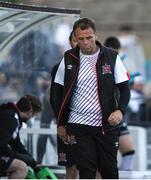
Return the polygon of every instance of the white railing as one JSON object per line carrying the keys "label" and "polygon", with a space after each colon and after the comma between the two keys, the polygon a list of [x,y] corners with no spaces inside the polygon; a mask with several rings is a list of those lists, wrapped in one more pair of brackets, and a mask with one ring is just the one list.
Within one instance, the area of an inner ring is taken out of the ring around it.
{"label": "white railing", "polygon": [[[39,135],[48,135],[53,136],[56,140],[57,142],[56,135],[57,133],[56,126],[54,125],[50,127],[52,128],[37,128],[39,127],[33,128],[22,128],[21,131],[21,137],[22,141],[27,145],[27,148],[30,142],[32,149],[32,150],[30,149],[34,158],[37,159],[37,144]],[[57,165],[57,147],[53,147],[53,146],[50,142],[48,137],[47,139],[46,148],[46,152],[44,156],[42,164],[44,165],[48,164],[49,165]],[[31,135],[30,137],[29,139],[29,135]]]}
{"label": "white railing", "polygon": [[[136,154],[135,156],[134,171],[146,171],[147,169],[147,146],[146,133],[146,129],[142,127],[136,126],[129,126],[129,129],[133,138]],[[27,134],[31,134],[32,136],[32,141],[33,155],[36,159],[37,157],[37,140],[39,135],[51,135],[55,136],[57,132],[55,124],[53,127],[49,128],[30,128],[22,129],[21,132],[23,139],[26,140]],[[49,141],[47,141],[47,145],[45,157],[43,163],[46,164],[53,165],[57,165],[57,152],[53,149],[56,149],[56,146],[55,148],[51,145]]]}

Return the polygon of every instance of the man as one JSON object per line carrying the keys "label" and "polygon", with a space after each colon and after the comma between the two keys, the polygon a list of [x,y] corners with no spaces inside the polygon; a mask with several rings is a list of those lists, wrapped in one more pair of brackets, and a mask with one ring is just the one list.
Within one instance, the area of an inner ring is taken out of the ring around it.
{"label": "man", "polygon": [[[122,123],[120,128],[119,145],[119,150],[122,156],[122,158],[120,164],[119,169],[123,171],[132,170],[133,170],[134,161],[134,157],[135,153],[134,146],[132,138],[128,129],[127,123],[127,119],[126,121],[125,117]],[[116,37],[112,36],[111,36],[107,38],[104,43],[105,46],[113,49],[119,53],[120,53],[121,45],[119,41]]]}
{"label": "man", "polygon": [[146,97],[143,90],[144,89],[145,81],[143,76],[138,72],[137,73],[131,74],[130,88],[131,90],[131,98],[128,107],[128,123],[132,125],[134,125],[145,126],[146,118],[146,106],[147,104]]}
{"label": "man", "polygon": [[[128,86],[128,79],[127,72],[116,52],[101,45],[96,39],[96,29],[94,21],[88,18],[83,18],[78,20],[74,23],[73,30],[78,46],[64,53],[64,57],[60,63],[51,86],[51,96],[50,100],[57,119],[58,129],[58,136],[66,143],[70,143],[70,150],[74,157],[75,162],[79,172],[79,178],[86,179],[95,179],[97,167],[100,172],[102,177],[103,178],[112,179],[110,178],[118,179],[117,156],[118,144],[119,126],[126,108],[129,101],[130,93]],[[114,90],[116,86],[119,88],[120,94],[120,99],[117,105],[114,95]]]}
{"label": "man", "polygon": [[133,27],[132,27],[128,25],[123,25],[125,26],[121,26],[119,30],[119,34],[118,38],[121,44],[121,54],[125,55],[126,60],[125,58],[124,64],[126,65],[127,69],[128,70],[130,74],[132,74],[139,71],[146,79],[145,61],[146,60],[145,57],[144,49],[142,45],[141,38],[135,34]]}
{"label": "man", "polygon": [[[76,179],[78,173],[77,172],[77,171],[74,160],[71,153],[69,151],[68,144],[65,144],[58,136],[57,140],[58,148],[58,165],[65,166],[66,168],[66,173],[65,178],[68,179]],[[73,31],[70,33],[69,40],[71,48],[73,48],[77,46],[77,43],[73,33]],[[57,71],[54,69],[57,69],[57,66],[55,66],[53,70],[53,71]],[[54,72],[52,72],[52,76],[54,76]]]}
{"label": "man", "polygon": [[77,46],[77,42],[73,32],[72,30],[69,37],[69,41],[71,48],[75,48]]}
{"label": "man", "polygon": [[31,156],[25,148],[23,144],[21,142],[19,132],[23,122],[27,122],[30,118],[34,116],[41,111],[42,107],[40,101],[36,96],[29,94],[20,98],[18,102],[16,104],[12,103],[2,104],[0,107],[0,123],[1,121],[0,130],[0,176],[7,174],[8,178],[15,179],[23,179],[26,177],[27,173],[27,165],[31,166],[35,170],[37,166],[37,163]]}

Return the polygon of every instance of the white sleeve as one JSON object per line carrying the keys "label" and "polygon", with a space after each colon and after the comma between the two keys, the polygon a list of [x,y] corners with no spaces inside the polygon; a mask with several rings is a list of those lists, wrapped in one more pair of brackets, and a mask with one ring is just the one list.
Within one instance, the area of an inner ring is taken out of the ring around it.
{"label": "white sleeve", "polygon": [[64,85],[64,77],[65,69],[65,65],[64,58],[63,58],[57,70],[55,77],[54,82],[60,84],[60,85]]}
{"label": "white sleeve", "polygon": [[115,66],[114,72],[115,82],[116,84],[121,83],[125,81],[128,81],[130,79],[129,76],[129,75],[126,69],[119,56],[118,54],[117,56]]}

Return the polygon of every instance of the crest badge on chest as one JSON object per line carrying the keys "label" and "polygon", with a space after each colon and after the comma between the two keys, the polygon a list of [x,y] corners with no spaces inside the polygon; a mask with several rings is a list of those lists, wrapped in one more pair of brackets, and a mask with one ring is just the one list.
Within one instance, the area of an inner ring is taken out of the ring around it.
{"label": "crest badge on chest", "polygon": [[102,66],[102,74],[112,74],[110,65],[106,64]]}

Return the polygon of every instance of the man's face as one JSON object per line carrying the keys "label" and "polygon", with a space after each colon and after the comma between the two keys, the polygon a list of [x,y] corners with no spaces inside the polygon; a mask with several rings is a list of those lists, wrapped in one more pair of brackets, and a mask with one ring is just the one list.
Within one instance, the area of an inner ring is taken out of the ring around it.
{"label": "man's face", "polygon": [[22,121],[26,123],[29,119],[33,117],[33,110],[32,109],[26,112],[20,112],[21,117]]}
{"label": "man's face", "polygon": [[76,40],[82,52],[82,53],[90,55],[88,54],[94,54],[96,52],[97,48],[95,41],[96,41],[96,34],[92,28],[90,26],[90,28],[83,30],[82,30],[79,28],[76,29],[74,33]]}

